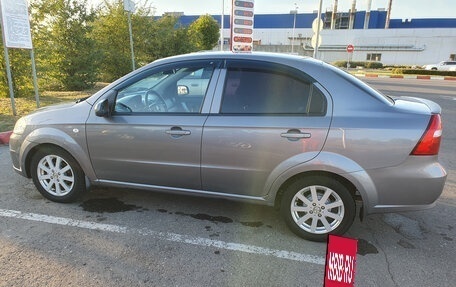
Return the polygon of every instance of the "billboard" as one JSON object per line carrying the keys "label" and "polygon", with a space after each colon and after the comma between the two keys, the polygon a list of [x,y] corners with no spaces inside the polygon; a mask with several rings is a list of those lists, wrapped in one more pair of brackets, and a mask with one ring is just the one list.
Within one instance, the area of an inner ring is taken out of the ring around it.
{"label": "billboard", "polygon": [[2,19],[2,27],[4,43],[6,47],[11,48],[17,48],[32,49],[32,42],[30,30],[30,25],[29,21],[27,1],[25,0],[0,0],[0,7]]}
{"label": "billboard", "polygon": [[231,51],[236,52],[249,52],[253,50],[253,35],[254,13],[254,0],[242,0],[244,1],[232,0],[231,27]]}

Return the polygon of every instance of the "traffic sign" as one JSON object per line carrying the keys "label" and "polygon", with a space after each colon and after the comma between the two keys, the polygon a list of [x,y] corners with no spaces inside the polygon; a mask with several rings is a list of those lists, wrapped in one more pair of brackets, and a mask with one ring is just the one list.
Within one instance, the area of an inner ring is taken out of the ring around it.
{"label": "traffic sign", "polygon": [[348,44],[346,48],[346,50],[348,53],[352,53],[354,50],[354,46],[352,44]]}
{"label": "traffic sign", "polygon": [[317,17],[317,18],[314,19],[312,23],[312,28],[313,32],[317,33],[317,31],[321,31],[323,28],[324,24],[322,20]]}

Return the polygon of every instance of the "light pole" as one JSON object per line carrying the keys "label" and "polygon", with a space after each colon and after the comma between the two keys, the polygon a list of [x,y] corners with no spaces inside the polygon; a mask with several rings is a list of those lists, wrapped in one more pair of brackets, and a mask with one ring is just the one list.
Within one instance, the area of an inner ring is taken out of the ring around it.
{"label": "light pole", "polygon": [[131,12],[132,14],[135,10],[135,4],[133,1],[129,0],[124,0],[124,10],[127,11],[128,22],[129,30],[130,44],[131,56],[132,66],[132,70],[135,70],[135,62],[134,58],[135,58],[134,54],[133,37],[132,33],[131,16]]}
{"label": "light pole", "polygon": [[291,48],[291,53],[294,53],[294,41],[295,35],[296,19],[297,13],[299,8],[296,3],[294,3],[295,7],[295,9],[291,11],[290,12],[294,14],[293,27],[292,31]]}
{"label": "light pole", "polygon": [[221,20],[221,24],[220,41],[220,51],[223,51],[224,41],[224,33],[223,35],[224,27],[224,0],[222,0],[222,7]]}

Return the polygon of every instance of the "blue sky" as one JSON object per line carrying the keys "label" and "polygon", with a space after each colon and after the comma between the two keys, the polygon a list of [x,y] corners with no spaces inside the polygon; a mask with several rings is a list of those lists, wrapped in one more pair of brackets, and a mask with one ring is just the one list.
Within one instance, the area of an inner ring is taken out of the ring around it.
{"label": "blue sky", "polygon": [[[391,17],[395,19],[428,18],[456,18],[456,0],[393,0]],[[183,12],[187,15],[214,14],[220,14],[222,10],[222,6],[223,0],[132,0],[136,3],[143,3],[147,2],[150,6],[155,7],[155,15],[161,15],[165,12]],[[288,13],[298,7],[298,13],[310,13],[318,9],[319,0],[255,0],[255,13],[260,14],[279,14]],[[352,0],[338,0],[338,10],[348,12],[352,4]],[[372,10],[376,10],[380,8],[387,8],[388,0],[372,0]],[[357,0],[356,10],[366,10],[367,4],[367,0]],[[323,0],[323,11],[331,10],[334,0]],[[231,8],[231,0],[224,0],[225,15]],[[105,0],[88,0],[93,5],[97,5]],[[115,0],[106,0],[110,2]]]}

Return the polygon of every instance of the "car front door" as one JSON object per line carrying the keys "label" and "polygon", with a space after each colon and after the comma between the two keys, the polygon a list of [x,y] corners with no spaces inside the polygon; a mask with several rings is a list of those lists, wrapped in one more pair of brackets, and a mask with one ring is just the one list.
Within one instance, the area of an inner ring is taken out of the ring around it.
{"label": "car front door", "polygon": [[331,112],[330,98],[317,88],[313,80],[300,71],[280,65],[260,62],[240,62],[232,60],[220,76],[226,80],[222,91],[218,92],[214,100],[214,109],[220,108],[212,111],[204,127],[202,149],[202,173],[203,189],[216,192],[234,194],[242,196],[264,197],[267,193],[266,184],[288,168],[314,158],[322,148],[330,126]]}
{"label": "car front door", "polygon": [[88,147],[92,163],[98,179],[105,183],[119,183],[192,189],[201,189],[200,165],[201,161],[200,156],[202,128],[207,116],[205,105],[210,105],[210,99],[215,88],[215,81],[206,81],[206,85],[197,93],[191,90],[191,80],[184,81],[189,87],[179,84],[180,79],[191,78],[201,84],[201,80],[194,77],[195,74],[215,75],[219,73],[218,64],[212,61],[196,61],[158,67],[127,80],[109,92],[111,98],[99,100],[98,106],[105,100],[112,103],[113,108],[111,116],[97,116],[94,111],[90,116],[87,123],[87,133]]}

